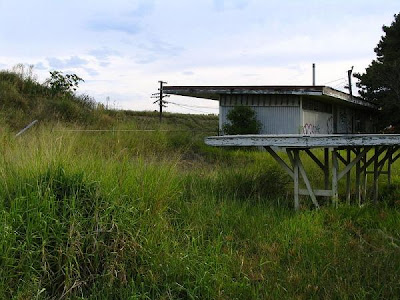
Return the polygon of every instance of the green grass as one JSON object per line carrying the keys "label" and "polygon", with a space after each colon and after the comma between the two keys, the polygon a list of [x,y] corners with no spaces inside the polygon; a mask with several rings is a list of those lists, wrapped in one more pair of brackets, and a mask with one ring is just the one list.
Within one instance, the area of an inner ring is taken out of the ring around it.
{"label": "green grass", "polygon": [[[178,114],[165,114],[163,124],[159,125],[157,113],[109,111],[73,97],[60,99],[48,96],[48,90],[37,82],[5,72],[0,72],[0,235],[0,299],[397,299],[400,295],[400,182],[398,164],[394,164],[393,185],[389,186],[381,182],[381,201],[373,206],[369,201],[362,207],[341,202],[337,210],[326,202],[319,211],[314,210],[308,198],[301,198],[301,211],[294,212],[289,178],[266,153],[253,150],[222,149],[207,147],[203,141],[204,136],[216,133],[217,120],[216,116],[194,116]],[[151,132],[73,132],[67,130],[88,128],[129,129],[156,129]],[[321,184],[322,177],[319,169],[304,158],[304,162],[313,181]],[[16,139],[15,132],[37,117],[40,121],[38,125]]]}
{"label": "green grass", "polygon": [[[201,143],[201,136],[188,137],[182,132],[126,133],[95,134],[55,131],[43,125],[16,140],[10,132],[1,133],[0,191],[0,299],[7,299],[298,299],[388,299],[400,296],[400,214],[395,200],[362,207],[342,205],[337,210],[325,205],[319,212],[305,208],[299,213],[293,212],[291,194],[287,195],[288,179],[265,153],[208,148]],[[388,187],[387,197],[396,198],[397,187]],[[397,172],[394,177],[396,183],[399,178]]]}

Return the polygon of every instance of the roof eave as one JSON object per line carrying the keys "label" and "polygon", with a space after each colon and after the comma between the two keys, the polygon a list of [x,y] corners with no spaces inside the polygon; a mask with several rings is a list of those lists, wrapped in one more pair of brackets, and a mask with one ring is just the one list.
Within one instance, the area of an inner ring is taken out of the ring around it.
{"label": "roof eave", "polygon": [[164,86],[164,93],[169,94],[215,100],[219,100],[221,94],[225,94],[232,95],[236,94],[265,95],[274,95],[278,94],[287,95],[322,96],[325,96],[334,99],[343,101],[348,104],[364,108],[377,110],[377,106],[374,104],[366,101],[359,97],[354,96],[352,97],[348,94],[326,86]]}
{"label": "roof eave", "polygon": [[366,101],[359,97],[355,96],[351,96],[348,94],[334,89],[329,87],[324,87],[323,90],[323,95],[337,99],[339,99],[351,104],[355,105],[369,108],[374,109],[378,109],[378,107],[374,104]]}

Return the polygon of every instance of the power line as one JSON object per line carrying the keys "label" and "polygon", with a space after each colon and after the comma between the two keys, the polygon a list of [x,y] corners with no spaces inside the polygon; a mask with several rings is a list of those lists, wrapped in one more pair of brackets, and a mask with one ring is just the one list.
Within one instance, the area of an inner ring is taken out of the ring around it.
{"label": "power line", "polygon": [[341,77],[343,78],[338,78],[338,79],[327,82],[322,85],[324,85],[335,82],[341,80],[345,80],[345,77]]}
{"label": "power line", "polygon": [[209,114],[209,112],[207,112],[195,109],[189,108],[185,106],[178,104],[170,102],[167,103],[171,104],[176,105],[184,109],[190,110],[193,111],[200,112],[205,114]]}
{"label": "power line", "polygon": [[346,84],[346,80],[344,78],[343,80],[334,86],[332,87],[335,88],[336,88],[340,86],[344,86]]}
{"label": "power line", "polygon": [[189,107],[200,108],[218,109],[218,107],[202,106],[190,105],[181,103],[177,103],[169,101],[163,101],[169,104],[173,104],[183,106]]}

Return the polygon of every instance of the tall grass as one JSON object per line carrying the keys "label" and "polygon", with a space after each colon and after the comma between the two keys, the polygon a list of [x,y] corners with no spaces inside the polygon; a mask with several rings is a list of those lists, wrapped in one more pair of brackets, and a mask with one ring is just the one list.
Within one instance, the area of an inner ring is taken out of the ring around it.
{"label": "tall grass", "polygon": [[202,136],[178,132],[126,133],[121,132],[94,134],[50,130],[48,126],[40,126],[17,140],[8,130],[0,131],[0,299],[321,299],[380,299],[397,298],[400,294],[400,213],[395,200],[397,188],[389,187],[391,201],[360,207],[341,205],[338,210],[327,206],[318,211],[304,210],[295,214],[287,190],[288,179],[265,153],[208,148],[202,144]]}

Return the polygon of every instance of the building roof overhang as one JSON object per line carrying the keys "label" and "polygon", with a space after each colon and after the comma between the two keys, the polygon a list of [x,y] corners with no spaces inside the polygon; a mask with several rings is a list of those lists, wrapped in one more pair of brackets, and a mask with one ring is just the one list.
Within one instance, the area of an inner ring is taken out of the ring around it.
{"label": "building roof overhang", "polygon": [[324,101],[333,102],[339,102],[354,106],[370,109],[377,109],[376,105],[363,99],[340,91],[327,86],[164,86],[163,91],[166,94],[170,94],[215,100],[219,100],[221,95],[233,95],[237,94],[244,95],[300,95],[318,98]]}

